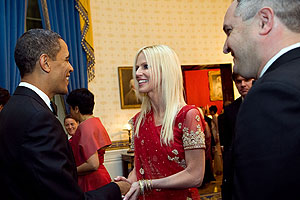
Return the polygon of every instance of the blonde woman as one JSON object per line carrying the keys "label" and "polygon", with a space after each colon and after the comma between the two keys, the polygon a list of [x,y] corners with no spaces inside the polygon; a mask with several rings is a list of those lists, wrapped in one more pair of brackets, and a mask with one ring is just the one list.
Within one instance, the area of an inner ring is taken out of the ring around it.
{"label": "blonde woman", "polygon": [[139,50],[135,58],[133,74],[137,90],[137,93],[142,101],[141,111],[136,115],[132,119],[135,154],[135,166],[127,179],[123,177],[117,177],[116,180],[127,180],[131,184],[131,188],[124,199],[168,199],[185,200],[189,198],[200,199],[198,191],[195,187],[199,187],[203,179],[205,163],[205,142],[202,124],[199,111],[195,106],[186,105],[183,96],[183,81],[181,67],[176,53],[170,48],[164,45],[154,45],[145,47]]}

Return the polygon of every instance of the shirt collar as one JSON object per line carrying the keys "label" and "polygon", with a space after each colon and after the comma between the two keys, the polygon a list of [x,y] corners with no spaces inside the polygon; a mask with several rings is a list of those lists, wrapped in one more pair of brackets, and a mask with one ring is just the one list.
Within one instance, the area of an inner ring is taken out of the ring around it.
{"label": "shirt collar", "polygon": [[300,43],[295,43],[297,44],[294,44],[285,48],[282,49],[274,56],[267,62],[260,74],[259,78],[261,78],[263,75],[268,69],[280,56],[293,49],[300,47]]}
{"label": "shirt collar", "polygon": [[35,86],[29,83],[25,82],[20,82],[19,86],[22,86],[30,89],[37,93],[40,97],[46,104],[50,109],[52,111],[53,111],[50,105],[50,100],[48,96],[42,91]]}

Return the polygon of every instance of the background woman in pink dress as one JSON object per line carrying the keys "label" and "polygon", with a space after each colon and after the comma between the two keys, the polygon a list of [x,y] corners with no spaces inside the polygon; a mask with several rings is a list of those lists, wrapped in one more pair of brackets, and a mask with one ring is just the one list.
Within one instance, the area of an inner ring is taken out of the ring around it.
{"label": "background woman in pink dress", "polygon": [[132,185],[130,191],[126,194],[125,199],[168,199],[185,200],[189,197],[196,199],[200,199],[198,191],[195,187],[199,187],[201,185],[204,173],[205,159],[205,140],[200,111],[194,106],[186,105],[183,96],[183,81],[181,67],[176,53],[170,48],[164,45],[157,45],[145,47],[138,51],[134,64],[133,75],[138,93],[142,101],[141,111],[132,118],[135,155],[135,167],[127,179],[123,177],[117,177],[116,180],[126,180]]}
{"label": "background woman in pink dress", "polygon": [[79,124],[79,122],[74,119],[70,114],[69,114],[65,116],[64,121],[64,125],[66,130],[68,134],[68,139],[70,143],[72,141],[72,137],[74,136],[76,131]]}
{"label": "background woman in pink dress", "polygon": [[110,176],[103,164],[104,160],[105,148],[110,145],[111,145],[111,141],[106,131],[99,118],[93,116],[94,100],[94,96],[88,89],[83,88],[72,91],[68,96],[66,101],[70,106],[70,112],[73,118],[80,122],[75,134],[72,138],[71,145],[76,163],[77,167],[78,177],[78,183],[81,188],[85,192],[96,189],[107,184],[111,182]]}

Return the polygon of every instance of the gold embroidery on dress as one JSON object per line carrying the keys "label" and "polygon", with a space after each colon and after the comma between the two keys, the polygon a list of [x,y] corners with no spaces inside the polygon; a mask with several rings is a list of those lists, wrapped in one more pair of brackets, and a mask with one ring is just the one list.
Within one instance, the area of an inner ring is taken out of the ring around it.
{"label": "gold embroidery on dress", "polygon": [[143,168],[139,168],[141,169],[139,171],[141,175],[144,175],[144,171]]}
{"label": "gold embroidery on dress", "polygon": [[186,168],[187,167],[186,164],[185,160],[183,158],[179,164],[181,167]]}
{"label": "gold embroidery on dress", "polygon": [[173,161],[181,166],[181,167],[186,168],[186,163],[184,159],[183,158],[180,162],[179,160],[179,157],[176,156],[172,158],[172,157],[168,155],[168,160]]}
{"label": "gold embroidery on dress", "polygon": [[173,153],[176,155],[178,155],[178,153],[177,149],[172,150],[172,154]]}
{"label": "gold embroidery on dress", "polygon": [[196,120],[197,121],[199,122],[200,120],[200,116],[198,115],[197,114],[195,118]]}
{"label": "gold embroidery on dress", "polygon": [[190,130],[186,127],[183,128],[183,135],[182,140],[183,138],[183,143],[184,149],[204,148],[205,148],[205,137],[203,131],[202,132],[201,127],[198,123],[196,132],[192,131],[188,131]]}
{"label": "gold embroidery on dress", "polygon": [[178,128],[181,129],[182,127],[182,123],[178,123]]}
{"label": "gold embroidery on dress", "polygon": [[179,157],[176,156],[172,158],[172,157],[168,155],[168,159],[171,161],[173,161],[177,163],[179,163]]}

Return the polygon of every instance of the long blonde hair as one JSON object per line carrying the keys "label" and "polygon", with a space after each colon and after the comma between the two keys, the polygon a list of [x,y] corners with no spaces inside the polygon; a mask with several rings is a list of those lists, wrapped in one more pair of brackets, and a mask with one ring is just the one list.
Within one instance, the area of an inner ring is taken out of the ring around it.
{"label": "long blonde hair", "polygon": [[[182,106],[186,104],[184,100],[183,93],[183,80],[181,66],[178,57],[174,51],[169,47],[165,45],[155,45],[151,46],[147,46],[142,48],[138,51],[134,61],[134,70],[136,65],[137,59],[140,53],[143,52],[145,56],[150,71],[152,75],[150,78],[152,79],[161,95],[162,100],[162,104],[164,107],[165,112],[163,120],[160,138],[164,144],[169,145],[174,138],[173,135],[173,129],[176,115]],[[140,115],[138,116],[134,133],[138,138],[139,129],[146,115],[151,109],[151,105],[150,100],[147,94],[143,93],[139,93],[137,89],[137,94],[142,101]],[[135,82],[136,88],[138,88],[138,84],[136,78],[136,72],[137,71],[133,70],[133,75]]]}

